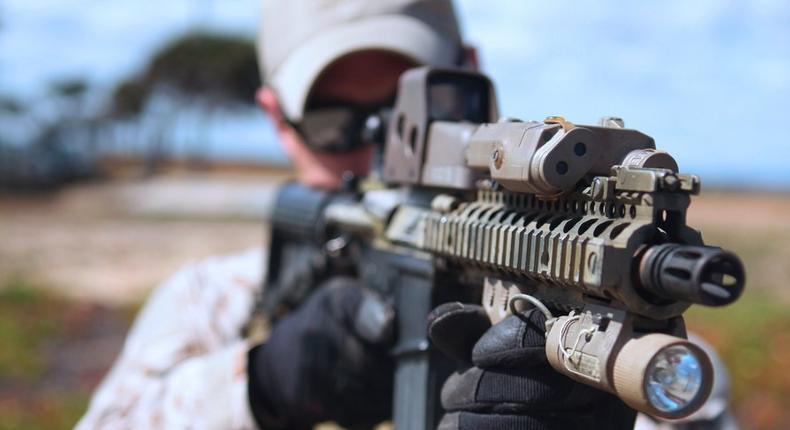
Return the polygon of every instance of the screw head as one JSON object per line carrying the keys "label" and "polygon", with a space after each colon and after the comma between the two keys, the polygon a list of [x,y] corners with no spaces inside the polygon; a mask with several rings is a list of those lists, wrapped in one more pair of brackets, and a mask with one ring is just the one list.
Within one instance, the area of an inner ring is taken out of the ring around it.
{"label": "screw head", "polygon": [[501,167],[503,163],[503,156],[502,151],[499,150],[501,149],[494,149],[492,153],[491,154],[491,159],[493,163],[495,168],[497,169],[501,168]]}

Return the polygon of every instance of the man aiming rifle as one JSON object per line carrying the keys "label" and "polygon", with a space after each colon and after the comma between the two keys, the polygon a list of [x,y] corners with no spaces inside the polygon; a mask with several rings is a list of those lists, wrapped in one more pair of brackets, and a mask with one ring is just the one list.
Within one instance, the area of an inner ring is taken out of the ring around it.
{"label": "man aiming rifle", "polygon": [[[158,288],[135,321],[120,357],[93,397],[89,410],[77,428],[178,428],[182,427],[292,429],[309,428],[322,421],[335,421],[348,428],[365,428],[392,417],[392,407],[426,394],[426,386],[402,387],[393,400],[393,351],[405,328],[395,326],[392,303],[363,280],[356,268],[326,258],[309,247],[287,246],[288,233],[274,229],[271,248],[211,259],[186,268]],[[421,65],[474,68],[476,58],[462,44],[452,4],[445,0],[355,0],[337,1],[297,0],[264,3],[258,54],[266,82],[255,97],[275,125],[280,142],[295,166],[302,192],[332,194],[368,174],[376,156],[368,119],[392,106],[399,78],[405,70]],[[481,307],[454,303],[441,306],[431,313],[429,331],[434,345],[468,369],[452,378],[445,385],[442,402],[447,412],[441,422],[442,429],[529,428],[631,428],[636,413],[615,397],[556,373],[546,361],[543,315],[534,311],[519,320],[493,326]],[[263,300],[275,321],[268,340],[253,345],[241,335],[249,323],[261,284],[278,300]],[[311,226],[299,224],[307,212],[277,206],[274,221],[308,230]],[[417,423],[437,422],[441,418],[426,405]],[[413,320],[426,332],[427,310]],[[342,243],[334,242],[322,251],[341,251]],[[395,427],[403,427],[396,412]]]}

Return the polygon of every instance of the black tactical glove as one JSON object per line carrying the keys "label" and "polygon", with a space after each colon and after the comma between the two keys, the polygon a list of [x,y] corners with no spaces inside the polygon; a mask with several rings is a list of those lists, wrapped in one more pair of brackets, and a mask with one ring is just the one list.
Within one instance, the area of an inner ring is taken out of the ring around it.
{"label": "black tactical glove", "polygon": [[390,417],[393,387],[393,362],[388,354],[392,341],[392,312],[372,293],[350,278],[336,278],[323,284],[298,308],[275,325],[268,340],[249,352],[249,397],[253,414],[261,427],[267,429],[295,429],[310,428],[321,421],[334,421],[348,428],[369,427]]}
{"label": "black tactical glove", "polygon": [[636,413],[613,395],[576,382],[557,372],[548,363],[545,351],[545,316],[537,310],[520,315],[512,315],[493,327],[482,306],[449,303],[438,307],[429,316],[429,335],[435,346],[448,355],[466,365],[464,370],[454,374],[447,380],[442,389],[442,404],[447,412],[440,423],[439,430],[527,429],[531,430],[566,429],[632,429]]}

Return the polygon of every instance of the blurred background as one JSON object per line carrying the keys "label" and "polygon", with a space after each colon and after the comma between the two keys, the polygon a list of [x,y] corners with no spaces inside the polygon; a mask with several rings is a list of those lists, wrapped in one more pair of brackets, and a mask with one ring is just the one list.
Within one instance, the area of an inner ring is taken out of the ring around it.
{"label": "blurred background", "polygon": [[[189,260],[259,245],[275,184],[291,175],[287,159],[279,148],[267,119],[252,103],[259,80],[253,41],[257,27],[258,0],[58,0],[0,0],[0,428],[70,428],[84,410],[90,393],[116,355],[135,311],[156,284]],[[790,119],[790,3],[780,0],[626,2],[622,1],[459,1],[456,6],[468,41],[478,48],[483,68],[497,84],[502,114],[529,120],[559,114],[576,123],[592,123],[607,115],[623,116],[627,125],[653,136],[659,147],[673,154],[684,171],[702,175],[704,193],[693,202],[688,223],[702,229],[706,241],[734,250],[743,257],[749,277],[744,298],[724,310],[696,309],[689,313],[688,324],[716,347],[731,371],[733,407],[744,428],[784,428],[790,421],[790,376],[784,360],[790,353],[790,286],[790,147],[779,131]]]}

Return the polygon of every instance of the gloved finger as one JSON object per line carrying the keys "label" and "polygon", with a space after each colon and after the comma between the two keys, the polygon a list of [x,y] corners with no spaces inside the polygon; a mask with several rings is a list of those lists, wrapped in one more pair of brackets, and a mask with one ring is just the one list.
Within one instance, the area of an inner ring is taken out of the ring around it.
{"label": "gloved finger", "polygon": [[446,355],[454,359],[470,364],[472,349],[483,333],[491,327],[490,320],[482,306],[477,305],[463,304],[459,302],[441,304],[428,315],[428,335],[435,346]]}
{"label": "gloved finger", "polygon": [[605,393],[586,385],[580,384],[555,371],[547,365],[526,367],[519,369],[512,369],[505,373],[473,367],[463,372],[451,375],[442,387],[441,400],[444,409],[448,411],[468,411],[492,413],[527,413],[550,410],[578,411],[586,409],[594,401],[600,398]]}
{"label": "gloved finger", "polygon": [[482,414],[471,412],[455,412],[445,414],[438,426],[438,430],[522,430],[526,429],[531,430],[582,429],[586,430],[600,428],[594,425],[593,419],[587,414],[569,414],[561,412],[552,412],[536,413],[528,415]]}
{"label": "gloved finger", "polygon": [[545,350],[545,316],[539,311],[532,309],[522,314],[509,316],[489,329],[474,346],[472,354],[472,361],[476,366],[484,368],[512,368],[545,365],[547,361]]}
{"label": "gloved finger", "polygon": [[334,277],[325,283],[321,288],[325,293],[335,317],[342,321],[351,332],[368,343],[373,345],[390,346],[394,340],[394,333],[395,315],[393,307],[388,305],[374,292],[364,287],[362,283],[356,279],[348,277]]}

